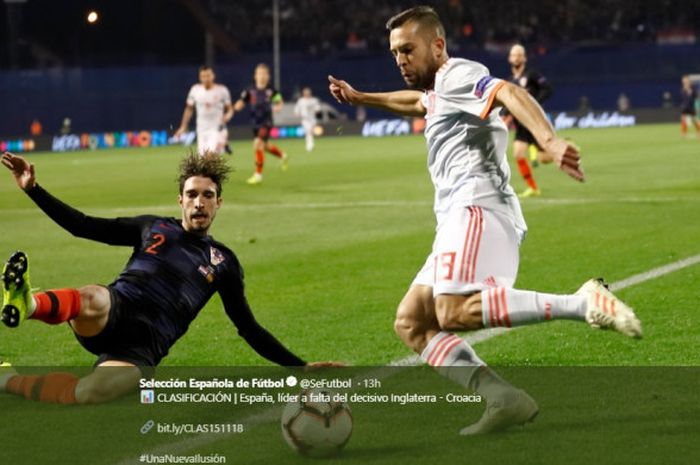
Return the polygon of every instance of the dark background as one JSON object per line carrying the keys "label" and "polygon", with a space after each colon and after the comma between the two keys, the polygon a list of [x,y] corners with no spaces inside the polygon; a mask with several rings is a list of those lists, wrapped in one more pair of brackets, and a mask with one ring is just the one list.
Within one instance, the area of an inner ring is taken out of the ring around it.
{"label": "dark background", "polygon": [[[0,105],[13,110],[0,121],[0,136],[27,134],[31,120],[39,118],[46,132],[57,132],[64,117],[71,117],[75,131],[139,129],[163,129],[178,124],[188,87],[197,80],[197,67],[206,61],[206,33],[210,35],[217,79],[229,87],[234,98],[250,80],[256,62],[272,62],[272,0],[143,0],[63,1],[31,0],[21,3],[0,2]],[[542,0],[537,2],[444,0],[424,2],[437,8],[446,27],[451,55],[483,61],[497,77],[508,75],[507,48],[518,40],[526,45],[532,65],[542,70],[556,88],[546,107],[550,110],[577,110],[584,95],[593,109],[616,109],[619,95],[625,93],[633,108],[662,106],[664,91],[677,103],[680,75],[700,71],[700,2],[687,0],[633,1]],[[332,72],[367,90],[386,90],[403,86],[387,50],[386,18],[416,3],[401,1],[280,0],[281,89],[287,101],[293,99],[302,85],[309,85],[327,102],[325,75]],[[94,25],[85,20],[90,10],[98,11],[99,19]],[[237,115],[235,122],[245,124],[245,115]]]}

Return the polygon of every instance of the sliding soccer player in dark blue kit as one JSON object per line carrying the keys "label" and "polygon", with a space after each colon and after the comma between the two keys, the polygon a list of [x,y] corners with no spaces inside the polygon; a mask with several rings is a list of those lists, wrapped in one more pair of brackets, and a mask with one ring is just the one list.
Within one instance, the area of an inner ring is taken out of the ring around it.
{"label": "sliding soccer player in dark blue kit", "polygon": [[[121,275],[110,286],[90,285],[77,289],[61,289],[31,294],[27,256],[21,252],[14,253],[5,265],[2,276],[3,298],[2,320],[7,326],[15,327],[30,319],[56,325],[67,321],[82,346],[97,356],[96,371],[81,380],[71,374],[57,373],[41,376],[0,375],[0,389],[40,401],[66,403],[91,403],[112,400],[134,389],[141,375],[140,368],[156,366],[184,333],[215,291],[219,293],[228,316],[251,347],[267,359],[284,366],[302,366],[306,363],[287,349],[255,320],[244,295],[243,272],[234,253],[207,233],[222,202],[221,191],[229,170],[223,159],[212,153],[201,157],[193,154],[183,159],[179,170],[181,219],[153,216],[107,219],[87,216],[57,199],[37,184],[33,167],[23,157],[5,153],[1,161],[12,173],[19,187],[53,220],[75,236],[119,246],[133,247],[133,253]],[[116,378],[98,367],[131,367]]]}

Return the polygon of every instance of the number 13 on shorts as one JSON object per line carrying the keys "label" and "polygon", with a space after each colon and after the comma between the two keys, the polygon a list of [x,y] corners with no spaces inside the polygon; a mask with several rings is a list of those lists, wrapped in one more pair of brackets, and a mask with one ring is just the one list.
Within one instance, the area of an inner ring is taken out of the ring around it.
{"label": "number 13 on shorts", "polygon": [[453,280],[454,273],[455,269],[456,252],[443,252],[435,255],[436,264],[435,262],[435,281],[445,280],[449,281]]}
{"label": "number 13 on shorts", "polygon": [[512,287],[516,279],[519,260],[518,236],[511,219],[506,215],[475,206],[452,209],[438,229],[432,253],[412,284],[432,285],[434,295],[445,294],[467,294],[493,286]]}

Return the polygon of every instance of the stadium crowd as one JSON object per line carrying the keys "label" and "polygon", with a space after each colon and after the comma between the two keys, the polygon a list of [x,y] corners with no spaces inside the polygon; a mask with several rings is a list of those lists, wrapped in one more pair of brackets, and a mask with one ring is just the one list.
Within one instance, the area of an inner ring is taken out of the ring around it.
{"label": "stadium crowd", "polygon": [[[123,0],[117,4],[106,3],[100,6],[104,18],[93,24],[66,14],[58,4],[31,1],[24,3],[7,3],[0,11],[0,23],[9,25],[0,31],[0,43],[6,43],[8,47],[0,47],[0,66],[13,69],[80,66],[176,64],[199,62],[204,46],[204,28],[212,32],[224,55],[234,58],[238,55],[270,51],[273,25],[273,0],[248,0],[241,2],[210,0],[206,2],[157,0],[146,2]],[[562,0],[477,2],[464,0],[422,0],[436,9],[444,19],[451,49],[483,49],[506,52],[509,45],[517,41],[543,52],[558,47],[641,44],[700,44],[700,3],[683,0]],[[279,0],[281,48],[285,53],[298,52],[319,56],[350,54],[375,54],[386,49],[385,20],[406,6],[406,0],[354,0]],[[133,32],[119,41],[112,40],[111,34],[128,27]]]}
{"label": "stadium crowd", "polygon": [[[425,1],[435,7],[445,19],[447,32],[451,43],[463,47],[494,47],[498,44],[517,42],[545,47],[555,44],[560,46],[603,43],[656,42],[670,36],[691,41],[700,34],[700,3],[674,0],[651,1],[599,0],[545,0],[534,2],[507,0],[496,2],[469,2],[461,0]],[[336,0],[280,0],[281,33],[284,48],[314,53],[384,48],[387,40],[383,25],[386,19],[406,5],[405,1],[393,0],[378,2],[371,0],[356,0],[349,8],[347,3]],[[242,5],[217,0],[212,5],[213,12],[223,18],[224,26],[246,50],[257,47],[268,48],[272,30],[272,22],[260,18],[272,18],[271,0],[249,0]]]}

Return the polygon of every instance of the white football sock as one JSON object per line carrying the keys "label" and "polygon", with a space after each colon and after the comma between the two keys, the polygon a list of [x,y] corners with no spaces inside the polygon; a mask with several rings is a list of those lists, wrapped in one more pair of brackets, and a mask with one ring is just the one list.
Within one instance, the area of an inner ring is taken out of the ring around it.
{"label": "white football sock", "polygon": [[481,292],[482,304],[482,313],[483,323],[486,328],[499,326],[512,327],[526,325],[556,319],[585,320],[587,301],[586,296],[572,295],[557,295],[499,287],[485,290]]}
{"label": "white football sock", "polygon": [[433,337],[420,356],[425,362],[434,367],[442,375],[463,386],[480,394],[489,401],[500,396],[504,390],[510,390],[514,388],[488,368],[485,363],[477,355],[471,346],[453,333],[442,331]]}

